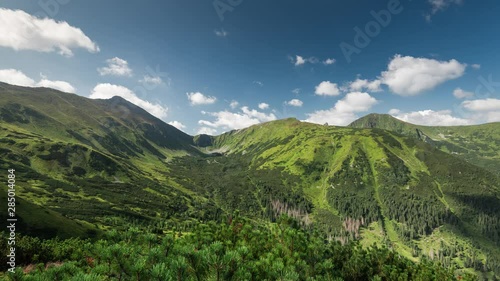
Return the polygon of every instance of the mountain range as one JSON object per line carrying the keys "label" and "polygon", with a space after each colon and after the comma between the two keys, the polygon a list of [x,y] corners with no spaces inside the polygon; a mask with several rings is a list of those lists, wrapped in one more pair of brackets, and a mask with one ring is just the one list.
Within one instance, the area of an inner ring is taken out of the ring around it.
{"label": "mountain range", "polygon": [[298,220],[304,227],[317,229],[328,239],[345,243],[356,241],[365,246],[373,244],[385,245],[411,260],[434,259],[446,266],[451,266],[488,278],[500,273],[500,123],[451,127],[432,127],[409,124],[389,115],[371,114],[343,127],[312,124],[291,118],[264,123],[214,136],[203,135],[191,136],[154,117],[141,108],[119,97],[103,100],[94,100],[45,88],[27,88],[0,83],[0,168],[16,170],[20,225],[21,233],[43,238],[58,237],[95,237],[110,229],[120,229],[130,222],[153,225],[160,231],[168,226],[182,227],[208,221],[219,221],[225,215],[236,211],[253,220],[274,221],[283,213]]}

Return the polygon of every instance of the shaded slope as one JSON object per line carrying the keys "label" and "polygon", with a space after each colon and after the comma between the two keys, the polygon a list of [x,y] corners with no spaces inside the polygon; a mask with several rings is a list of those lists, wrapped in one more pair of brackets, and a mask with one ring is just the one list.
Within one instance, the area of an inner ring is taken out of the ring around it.
{"label": "shaded slope", "polygon": [[0,151],[3,155],[0,164],[1,169],[15,168],[19,183],[19,200],[24,200],[31,211],[37,209],[46,211],[35,211],[29,227],[22,230],[36,233],[38,222],[47,221],[51,215],[55,224],[48,224],[44,233],[48,235],[86,234],[85,228],[71,226],[72,220],[80,220],[105,226],[127,220],[134,219],[146,222],[160,218],[180,216],[189,209],[189,202],[199,199],[188,197],[164,176],[168,169],[167,163],[177,156],[201,154],[193,144],[192,137],[154,117],[142,109],[118,97],[107,100],[94,100],[50,89],[18,87],[0,83]]}
{"label": "shaded slope", "polygon": [[[118,149],[116,152],[132,155],[139,153],[143,150],[155,150],[150,146],[153,145],[172,150],[196,151],[192,148],[192,137],[154,117],[139,107],[134,105],[119,97],[114,97],[108,100],[92,100],[73,94],[69,94],[46,88],[26,88],[0,83],[0,120],[10,124],[14,124],[35,133],[42,133],[48,137],[85,143],[95,147],[109,150]],[[115,143],[114,145],[108,144],[107,141]],[[127,147],[119,149],[120,146]],[[154,153],[157,151],[148,151]]]}

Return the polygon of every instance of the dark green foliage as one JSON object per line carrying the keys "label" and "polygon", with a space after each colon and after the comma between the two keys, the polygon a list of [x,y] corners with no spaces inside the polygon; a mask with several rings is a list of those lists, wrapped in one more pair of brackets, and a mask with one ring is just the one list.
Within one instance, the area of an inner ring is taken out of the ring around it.
{"label": "dark green foliage", "polygon": [[118,164],[115,161],[108,157],[98,152],[92,151],[91,151],[90,155],[89,164],[93,169],[97,170],[106,171],[109,175],[113,175],[117,172],[118,168]]}
{"label": "dark green foliage", "polygon": [[250,167],[249,159],[243,156],[235,156],[229,157],[186,158],[177,159],[171,164],[172,170],[170,176],[188,188],[213,200],[225,211],[229,213],[237,209],[247,214],[251,214],[257,217],[274,219],[274,214],[271,204],[274,199],[306,213],[312,212],[312,204],[305,197],[302,190],[295,187],[300,179],[280,169],[255,169]]}
{"label": "dark green foliage", "polygon": [[387,215],[391,218],[403,224],[402,232],[403,236],[412,239],[431,234],[434,229],[446,223],[453,225],[457,223],[457,218],[434,196],[430,196],[427,198],[423,198],[413,193],[402,190],[384,190],[381,197],[385,206],[387,206]]}
{"label": "dark green foliage", "polygon": [[379,184],[382,186],[395,188],[400,187],[407,185],[410,180],[410,171],[406,165],[405,165],[403,160],[398,157],[393,153],[392,153],[385,147],[384,151],[387,157],[386,161],[389,165],[389,168],[378,164],[377,168],[379,172]]}
{"label": "dark green foliage", "polygon": [[[18,247],[23,253],[19,258],[19,265],[31,265],[25,268],[26,273],[22,273],[21,268],[14,274],[6,275],[15,280],[73,280],[354,280],[457,280],[452,271],[447,270],[433,262],[427,261],[416,264],[385,248],[371,247],[365,250],[355,243],[344,245],[326,242],[319,233],[301,230],[296,221],[282,216],[277,224],[259,225],[237,216],[232,216],[226,223],[197,225],[186,235],[171,233],[159,236],[133,227],[124,232],[110,231],[104,240],[93,242],[78,239],[42,241],[36,238],[20,237]],[[460,280],[473,280],[472,276],[460,276]],[[5,270],[6,262],[1,264]]]}

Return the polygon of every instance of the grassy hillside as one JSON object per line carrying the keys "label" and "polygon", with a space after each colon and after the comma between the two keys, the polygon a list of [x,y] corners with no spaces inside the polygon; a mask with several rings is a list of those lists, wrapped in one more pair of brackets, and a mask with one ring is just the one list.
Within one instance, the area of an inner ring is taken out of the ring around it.
{"label": "grassy hillside", "polygon": [[[303,216],[311,210],[310,216],[315,223],[329,233],[332,238],[343,242],[358,239],[385,244],[396,249],[405,256],[417,260],[433,251],[442,252],[445,247],[456,247],[454,255],[440,258],[444,264],[461,264],[466,263],[466,267],[473,267],[471,261],[464,261],[458,253],[463,246],[463,257],[475,252],[484,258],[481,263],[488,262],[486,256],[498,256],[500,225],[500,182],[497,175],[441,151],[426,143],[383,130],[334,127],[303,123],[293,119],[287,119],[253,126],[244,130],[233,131],[215,138],[211,149],[224,152],[227,159],[247,159],[239,168],[247,166],[249,171],[276,171],[274,177],[283,179],[280,188],[290,194],[297,192],[294,199],[277,197]],[[436,245],[429,237],[451,234],[454,239],[447,239],[451,244]],[[226,173],[233,166],[219,161]],[[215,178],[221,176],[205,166]],[[234,196],[228,196],[222,202],[231,202]],[[256,195],[248,191],[248,198],[254,199]],[[253,202],[244,196],[241,202]],[[240,191],[256,189],[249,186]],[[489,264],[497,264],[491,259]]]}
{"label": "grassy hillside", "polygon": [[[386,125],[398,131],[316,125],[288,119],[265,123],[213,137],[204,135],[192,137],[159,120],[121,98],[94,100],[43,88],[35,89],[0,84],[0,133],[1,169],[15,168],[21,210],[19,215],[27,225],[20,230],[24,234],[42,237],[94,236],[112,230],[124,231],[131,225],[142,230],[161,235],[173,231],[181,235],[189,234],[198,224],[210,222],[224,223],[229,214],[238,213],[259,224],[275,223],[283,214],[297,220],[302,228],[317,232],[324,240],[346,244],[356,241],[367,247],[375,243],[393,250],[408,260],[420,262],[430,259],[454,270],[457,275],[467,272],[488,278],[500,273],[500,181],[497,175],[466,157],[457,157],[436,144],[433,136],[443,131],[423,130],[387,117]],[[475,146],[498,137],[494,129],[476,129],[457,129],[472,136],[481,135]],[[477,159],[484,159],[493,145],[483,147]],[[417,130],[417,138],[410,134],[411,129]],[[355,125],[362,127],[375,125],[367,123]]]}
{"label": "grassy hillside", "polygon": [[445,152],[452,154],[478,166],[485,168],[494,173],[500,176],[500,123],[494,123],[470,126],[447,126],[438,127],[416,125],[404,122],[386,114],[371,114],[353,122],[349,127],[358,128],[375,128],[389,130],[404,135],[420,139]]}
{"label": "grassy hillside", "polygon": [[[23,88],[0,83],[0,150],[3,156],[0,160],[1,169],[15,168],[18,181],[18,198],[27,202],[23,211],[33,208],[33,215],[28,219],[28,213],[18,213],[26,221],[38,222],[36,227],[25,227],[20,230],[36,234],[41,230],[41,236],[72,234],[86,234],[88,229],[107,228],[128,220],[153,221],[167,217],[183,217],[184,212],[191,208],[188,202],[199,200],[190,196],[169,181],[165,176],[169,168],[166,163],[176,157],[202,154],[193,145],[192,137],[152,116],[140,108],[118,97],[107,100],[92,100],[75,95],[44,88]],[[85,221],[82,226],[72,227],[72,221]],[[66,222],[58,223],[62,218],[66,218]],[[46,224],[42,223],[51,220],[55,223]],[[163,200],[158,200],[158,194],[162,196]]]}

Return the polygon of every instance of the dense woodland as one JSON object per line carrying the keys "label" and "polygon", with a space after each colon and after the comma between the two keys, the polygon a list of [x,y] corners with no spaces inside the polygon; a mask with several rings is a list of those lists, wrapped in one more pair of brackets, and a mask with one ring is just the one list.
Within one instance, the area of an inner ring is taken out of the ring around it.
{"label": "dense woodland", "polygon": [[[426,259],[419,263],[415,263],[386,248],[370,247],[365,249],[354,243],[342,245],[338,242],[329,242],[318,232],[302,228],[298,221],[282,215],[275,223],[260,224],[241,217],[236,213],[221,223],[198,224],[188,231],[172,230],[160,235],[133,226],[126,231],[111,230],[101,239],[95,241],[76,239],[62,240],[56,239],[46,240],[25,236],[18,238],[19,266],[15,273],[7,275],[6,280],[73,280],[77,281],[118,280],[311,280],[474,280],[473,276],[466,274],[455,274],[451,268],[446,269],[436,262]],[[2,268],[6,266],[5,255],[1,259]],[[0,247],[6,249],[6,242],[3,238]]]}

